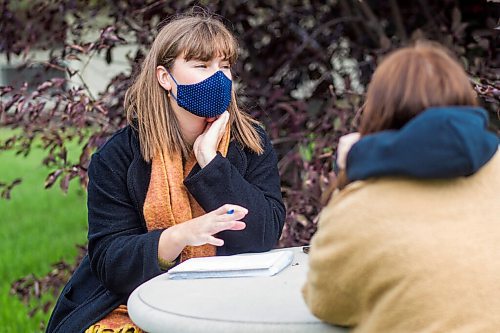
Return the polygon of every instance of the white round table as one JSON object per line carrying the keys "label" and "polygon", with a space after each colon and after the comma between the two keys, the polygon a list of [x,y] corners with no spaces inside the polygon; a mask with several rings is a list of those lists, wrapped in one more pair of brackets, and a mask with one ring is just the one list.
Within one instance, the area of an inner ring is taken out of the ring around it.
{"label": "white round table", "polygon": [[310,313],[302,298],[301,289],[305,281],[308,268],[308,255],[303,253],[301,247],[295,247],[293,263],[276,275],[269,277],[224,278],[181,280],[170,280],[167,274],[161,275],[139,286],[130,296],[128,302],[128,311],[132,320],[145,331],[151,333],[180,333],[243,332],[256,333],[260,332],[309,333],[319,332],[346,333],[346,329],[325,324],[320,321]]}

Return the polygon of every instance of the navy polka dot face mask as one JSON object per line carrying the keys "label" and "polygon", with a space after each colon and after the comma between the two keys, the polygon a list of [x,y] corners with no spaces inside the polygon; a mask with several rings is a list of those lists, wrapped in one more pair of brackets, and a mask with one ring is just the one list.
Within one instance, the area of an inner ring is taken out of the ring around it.
{"label": "navy polka dot face mask", "polygon": [[170,75],[177,86],[177,97],[172,92],[172,96],[176,101],[179,106],[200,117],[210,118],[220,115],[227,110],[231,100],[231,95],[232,81],[220,70],[208,78],[198,83],[192,84],[178,84],[173,75],[169,72]]}

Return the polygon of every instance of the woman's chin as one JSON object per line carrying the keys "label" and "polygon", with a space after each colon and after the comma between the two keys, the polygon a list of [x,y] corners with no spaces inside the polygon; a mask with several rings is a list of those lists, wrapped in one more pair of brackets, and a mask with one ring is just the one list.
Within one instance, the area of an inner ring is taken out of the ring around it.
{"label": "woman's chin", "polygon": [[207,123],[211,123],[218,119],[220,116],[215,116],[217,117],[211,117],[205,118],[205,120]]}

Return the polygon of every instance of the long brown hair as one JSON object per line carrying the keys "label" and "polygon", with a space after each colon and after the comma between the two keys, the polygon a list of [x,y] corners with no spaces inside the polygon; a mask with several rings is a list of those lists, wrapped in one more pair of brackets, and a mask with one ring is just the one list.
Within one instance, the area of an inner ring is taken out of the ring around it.
{"label": "long brown hair", "polygon": [[[171,68],[176,58],[181,55],[187,60],[194,59],[209,60],[216,56],[222,56],[233,65],[237,57],[238,44],[232,33],[216,18],[207,14],[198,14],[190,16],[184,15],[176,17],[169,22],[160,30],[142,64],[140,71],[131,87],[127,91],[125,98],[125,107],[128,122],[138,130],[142,157],[149,162],[164,147],[171,154],[179,152],[186,156],[191,152],[192,148],[183,138],[180,129],[179,124],[171,106],[166,92],[159,84],[156,77],[156,68],[160,65]],[[231,102],[229,108],[231,131],[231,137],[244,146],[259,154],[263,153],[261,138],[254,127],[259,123],[237,107],[236,95],[233,88]]]}
{"label": "long brown hair", "polygon": [[[437,43],[428,41],[418,41],[414,45],[405,47],[392,52],[379,64],[373,75],[367,91],[359,128],[359,132],[362,136],[390,129],[400,129],[409,121],[429,107],[442,106],[478,105],[476,95],[462,66],[447,49]],[[349,182],[346,170],[340,170],[335,183],[322,195],[322,203],[326,203],[335,189],[343,189]]]}
{"label": "long brown hair", "polygon": [[387,56],[376,69],[369,85],[367,93],[359,130],[361,135],[365,135],[388,129],[399,129],[414,117],[422,112],[428,107],[441,106],[477,105],[476,95],[463,68],[451,53],[437,43],[426,41],[421,41],[413,45],[395,51]]}

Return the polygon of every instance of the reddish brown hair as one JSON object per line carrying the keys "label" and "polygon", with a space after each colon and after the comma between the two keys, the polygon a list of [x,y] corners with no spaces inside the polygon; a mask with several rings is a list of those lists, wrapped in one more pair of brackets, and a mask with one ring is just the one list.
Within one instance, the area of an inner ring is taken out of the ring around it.
{"label": "reddish brown hair", "polygon": [[[362,117],[359,130],[362,136],[384,130],[391,129],[399,129],[414,117],[429,107],[437,106],[466,105],[477,105],[476,95],[462,66],[448,50],[436,43],[427,41],[420,41],[413,45],[399,49],[391,53],[383,60],[374,73],[368,88]],[[335,189],[343,189],[349,182],[345,170],[340,170],[337,179],[330,189],[324,194],[323,203],[325,204]]]}
{"label": "reddish brown hair", "polygon": [[359,130],[362,135],[368,134],[388,129],[399,129],[414,117],[429,107],[436,106],[465,105],[477,105],[476,95],[462,66],[445,48],[436,43],[428,42],[419,42],[414,45],[397,50],[387,56],[376,69],[368,88],[363,114]]}

